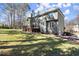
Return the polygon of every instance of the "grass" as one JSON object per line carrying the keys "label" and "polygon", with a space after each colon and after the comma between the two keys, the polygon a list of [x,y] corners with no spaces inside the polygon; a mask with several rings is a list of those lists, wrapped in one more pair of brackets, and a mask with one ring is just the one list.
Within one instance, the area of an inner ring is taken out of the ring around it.
{"label": "grass", "polygon": [[18,40],[23,39],[21,37],[25,34],[18,34],[10,35],[4,34],[0,34],[0,41],[11,40],[16,40],[20,39]]}
{"label": "grass", "polygon": [[0,34],[21,34],[22,32],[22,30],[20,29],[0,29]]}
{"label": "grass", "polygon": [[[62,40],[62,38],[58,37],[54,36],[56,35],[40,34],[41,33],[35,34],[31,34],[29,33],[25,34],[21,31],[23,30],[17,29],[1,29],[0,32],[0,55],[16,55],[14,56],[18,55],[21,56],[19,55],[28,56],[42,56],[42,55],[47,56],[51,56],[55,55],[53,56],[64,55],[73,55],[71,56],[75,55],[79,55],[79,44],[76,44],[69,41]],[[12,31],[16,33],[8,32],[11,31]]]}

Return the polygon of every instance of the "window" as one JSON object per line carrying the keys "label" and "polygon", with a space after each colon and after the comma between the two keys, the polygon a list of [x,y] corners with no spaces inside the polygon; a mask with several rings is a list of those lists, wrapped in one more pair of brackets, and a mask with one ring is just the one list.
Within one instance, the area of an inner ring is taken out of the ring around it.
{"label": "window", "polygon": [[27,20],[28,22],[28,19]]}
{"label": "window", "polygon": [[42,25],[44,25],[44,22],[41,22]]}
{"label": "window", "polygon": [[53,20],[54,18],[53,13],[49,13],[51,14],[48,14],[48,18],[49,20]]}
{"label": "window", "polygon": [[56,12],[54,13],[53,14],[54,19],[58,19],[58,13]]}
{"label": "window", "polygon": [[45,19],[46,20],[47,20],[46,16]]}
{"label": "window", "polygon": [[52,26],[54,27],[54,22],[52,22]]}
{"label": "window", "polygon": [[50,25],[51,29],[54,25],[53,22],[50,22],[51,27]]}

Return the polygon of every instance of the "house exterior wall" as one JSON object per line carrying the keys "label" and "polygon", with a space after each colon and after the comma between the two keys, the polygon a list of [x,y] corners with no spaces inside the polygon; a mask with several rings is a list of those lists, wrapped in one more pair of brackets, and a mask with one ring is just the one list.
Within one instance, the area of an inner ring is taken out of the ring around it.
{"label": "house exterior wall", "polygon": [[59,10],[58,15],[58,30],[60,36],[64,31],[64,17]]}
{"label": "house exterior wall", "polygon": [[30,21],[32,20],[28,18],[26,21],[25,26],[26,24],[29,28],[31,26]]}
{"label": "house exterior wall", "polygon": [[32,32],[31,23],[30,24],[31,20],[32,19],[27,18],[24,24],[23,25],[23,30],[28,32]]}
{"label": "house exterior wall", "polygon": [[46,33],[46,20],[44,15],[43,17],[39,17],[40,23],[39,24],[40,30],[42,33]]}
{"label": "house exterior wall", "polygon": [[54,19],[58,20],[58,12],[54,12],[53,15]]}
{"label": "house exterior wall", "polygon": [[55,31],[54,29],[55,33],[59,34],[59,25],[58,27],[59,23],[59,16],[58,12],[54,12],[53,15],[55,20],[57,20],[57,22],[55,22],[55,26],[54,24],[55,27]]}
{"label": "house exterior wall", "polygon": [[[57,33],[60,35],[64,32],[64,17],[60,11],[58,9],[57,11],[46,14],[39,17],[35,17],[34,19],[30,19],[27,23],[27,25],[31,26],[32,25],[35,23],[35,26],[39,27],[40,31],[40,32],[45,33],[47,33],[47,31],[50,31],[50,33],[54,33],[52,32]],[[30,24],[30,21],[33,20],[35,21],[32,21],[32,24]],[[52,17],[51,19],[48,15],[52,16]],[[49,23],[46,22],[49,21]],[[52,20],[52,21],[51,22],[51,20]],[[29,24],[28,25],[28,23],[29,23]],[[49,29],[50,28],[52,29]]]}
{"label": "house exterior wall", "polygon": [[58,34],[57,22],[51,21],[49,21],[45,24],[47,24],[47,33],[54,34]]}
{"label": "house exterior wall", "polygon": [[[40,31],[43,33],[47,33],[47,29],[50,33],[58,33],[60,36],[64,31],[64,17],[58,9],[58,11],[50,13],[51,14],[53,15],[51,16],[55,18],[53,19],[54,18],[51,19],[47,17],[48,14],[40,17],[38,18],[40,22],[39,23]],[[50,20],[59,20],[57,22],[51,21]],[[50,21],[48,25],[47,23],[46,20],[47,21]],[[48,26],[48,30],[46,27]],[[36,23],[38,23],[37,20]],[[52,27],[50,27],[51,24]],[[50,28],[52,29],[49,29]]]}
{"label": "house exterior wall", "polygon": [[[53,21],[54,20],[58,20],[58,12],[53,12],[55,13],[51,12],[53,13],[48,14],[52,16],[52,19],[49,18],[48,15],[47,15],[40,17],[39,16],[40,22],[40,31],[44,33],[45,33],[58,34],[59,33],[58,30],[57,22]],[[53,17],[54,17],[54,18],[53,19]],[[52,21],[51,22],[51,20],[52,20]],[[50,22],[47,22],[48,21]]]}

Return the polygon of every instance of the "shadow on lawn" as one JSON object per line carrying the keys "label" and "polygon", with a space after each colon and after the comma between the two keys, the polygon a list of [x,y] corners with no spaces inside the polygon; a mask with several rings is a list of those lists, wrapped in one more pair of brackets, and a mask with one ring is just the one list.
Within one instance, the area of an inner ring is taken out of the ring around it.
{"label": "shadow on lawn", "polygon": [[0,45],[6,44],[6,45],[10,42],[0,42]]}
{"label": "shadow on lawn", "polygon": [[[62,44],[60,43],[65,43],[67,41],[57,40],[57,41],[53,38],[46,38],[45,40],[49,41],[47,42],[42,42],[28,45],[23,45],[9,46],[0,46],[0,50],[1,49],[13,48],[13,50],[12,50],[10,55],[17,56],[23,56],[21,55],[26,56],[39,56],[46,55],[44,56],[50,55],[48,56],[57,55],[64,55],[62,53],[64,52],[60,49],[59,48],[55,48],[55,46],[60,45]],[[3,55],[5,55],[4,53]]]}
{"label": "shadow on lawn", "polygon": [[[62,40],[55,38],[50,38],[52,37],[47,38],[37,39],[35,39],[33,33],[32,35],[28,34],[27,38],[26,36],[26,41],[21,41],[22,43],[27,41],[27,42],[37,41],[42,40],[46,40],[46,42],[40,42],[27,45],[21,45],[7,46],[0,46],[0,50],[1,49],[13,48],[12,49],[10,52],[9,56],[69,56],[67,55],[74,56],[75,54],[75,56],[79,55],[79,49],[78,49],[74,47],[70,48],[66,51],[64,51],[60,48],[56,48],[56,46],[61,45],[63,44],[61,43],[66,43],[67,41]],[[5,53],[0,54],[3,56],[7,55],[7,53],[5,52]],[[29,40],[27,40],[27,39],[28,39]]]}
{"label": "shadow on lawn", "polygon": [[[55,48],[55,46],[60,45],[62,43],[64,43],[64,41],[59,41],[49,40],[51,39],[50,37],[47,43],[43,43],[31,44],[33,45],[22,47],[24,46],[16,48],[12,50],[12,55],[18,55],[31,56],[39,56],[46,55],[44,56],[50,55],[48,56],[55,55],[63,55],[61,54],[60,54],[60,50],[62,53],[62,50],[57,48]],[[57,53],[56,54],[56,52],[57,52]]]}
{"label": "shadow on lawn", "polygon": [[[1,42],[28,42],[29,40],[29,42],[33,41],[44,40],[51,40],[48,38],[44,38],[38,39],[34,37],[39,35],[35,34],[27,33],[29,34],[24,34],[27,36],[23,37],[18,37],[18,40],[6,40],[0,41]],[[40,34],[39,36],[44,36]],[[20,41],[19,38],[22,38]],[[54,37],[54,39],[55,39],[55,38]],[[23,39],[23,40],[22,41],[22,39]]]}
{"label": "shadow on lawn", "polygon": [[[43,46],[33,47],[34,46],[28,47],[22,47],[16,48],[12,50],[12,54],[10,55],[17,56],[79,56],[79,49],[78,49],[74,47],[70,48],[66,51],[64,52],[62,49],[49,46],[50,45],[45,45],[47,46]],[[35,48],[37,49],[34,49]]]}

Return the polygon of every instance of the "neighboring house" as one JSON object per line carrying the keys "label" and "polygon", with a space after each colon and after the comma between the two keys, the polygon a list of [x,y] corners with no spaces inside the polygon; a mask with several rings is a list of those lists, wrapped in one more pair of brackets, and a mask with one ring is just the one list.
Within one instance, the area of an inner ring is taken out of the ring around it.
{"label": "neighboring house", "polygon": [[53,9],[43,13],[39,13],[39,15],[33,16],[35,15],[31,15],[31,17],[28,17],[26,26],[28,27],[26,28],[29,28],[33,31],[31,32],[36,31],[40,31],[42,33],[52,33],[50,34],[54,33],[52,34],[57,34],[61,35],[64,31],[64,16],[60,9],[58,8],[54,8],[56,9]]}
{"label": "neighboring house", "polygon": [[73,33],[74,23],[70,22],[67,24],[66,24],[65,28],[65,32],[69,32]]}
{"label": "neighboring house", "polygon": [[74,24],[73,29],[73,31],[78,32],[79,32],[79,24]]}
{"label": "neighboring house", "polygon": [[79,15],[77,15],[74,20],[73,23],[74,23],[73,30],[74,31],[79,33]]}
{"label": "neighboring house", "polygon": [[66,31],[69,32],[79,32],[79,20],[77,19],[75,19],[71,21],[66,25]]}

